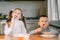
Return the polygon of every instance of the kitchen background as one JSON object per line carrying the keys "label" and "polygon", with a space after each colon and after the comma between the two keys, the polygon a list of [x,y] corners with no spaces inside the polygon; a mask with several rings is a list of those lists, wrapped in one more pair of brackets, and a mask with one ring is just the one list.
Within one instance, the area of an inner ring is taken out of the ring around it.
{"label": "kitchen background", "polygon": [[58,1],[58,7],[56,6],[57,4],[55,4],[56,2],[56,0],[55,1],[49,0],[45,0],[41,1],[43,0],[39,1],[6,1],[2,0],[0,3],[0,34],[4,34],[3,30],[4,32],[4,27],[6,20],[7,16],[9,13],[9,11],[15,8],[21,8],[25,17],[26,17],[26,28],[29,32],[30,31],[36,28],[37,26],[37,24],[39,16],[43,14],[48,16],[50,22],[50,26],[52,26],[58,30],[60,33],[60,20],[59,22],[60,18],[58,14],[60,14],[60,12],[58,12],[59,10],[58,11],[59,7],[59,3]]}
{"label": "kitchen background", "polygon": [[[46,11],[46,1],[11,1],[11,2],[8,1],[8,2],[0,2],[0,22],[1,24],[4,24],[6,20],[8,14],[8,15],[10,10],[14,9],[14,8],[21,8],[25,17],[26,17],[26,25],[28,26],[26,27],[28,31],[31,30],[36,27],[33,26],[37,23],[39,15],[44,14],[47,15],[47,11]],[[3,34],[3,30],[4,30],[4,25],[0,25],[0,31],[1,31],[0,34]],[[32,27],[33,27],[33,28]],[[32,28],[32,29],[31,28]]]}

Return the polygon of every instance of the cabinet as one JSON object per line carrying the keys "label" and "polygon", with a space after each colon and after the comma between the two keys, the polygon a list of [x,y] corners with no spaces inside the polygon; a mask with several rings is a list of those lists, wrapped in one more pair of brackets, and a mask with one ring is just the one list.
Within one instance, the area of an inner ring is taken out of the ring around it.
{"label": "cabinet", "polygon": [[6,21],[7,20],[0,20],[0,34],[4,34],[4,28]]}

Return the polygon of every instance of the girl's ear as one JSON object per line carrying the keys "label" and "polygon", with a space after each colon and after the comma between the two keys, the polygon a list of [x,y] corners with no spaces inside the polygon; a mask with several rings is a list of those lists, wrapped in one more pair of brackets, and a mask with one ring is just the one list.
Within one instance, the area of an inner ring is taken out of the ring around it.
{"label": "girl's ear", "polygon": [[12,18],[14,18],[14,14],[12,12]]}
{"label": "girl's ear", "polygon": [[13,13],[11,16],[13,17]]}

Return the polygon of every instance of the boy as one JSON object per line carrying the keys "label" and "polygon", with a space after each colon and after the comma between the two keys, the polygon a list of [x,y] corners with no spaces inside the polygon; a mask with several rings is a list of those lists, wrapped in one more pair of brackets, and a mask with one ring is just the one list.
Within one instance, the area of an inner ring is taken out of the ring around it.
{"label": "boy", "polygon": [[38,22],[39,28],[36,29],[29,32],[31,34],[39,33],[42,34],[50,34],[55,35],[53,34],[58,34],[58,31],[53,28],[49,28],[49,24],[48,17],[45,15],[41,15]]}

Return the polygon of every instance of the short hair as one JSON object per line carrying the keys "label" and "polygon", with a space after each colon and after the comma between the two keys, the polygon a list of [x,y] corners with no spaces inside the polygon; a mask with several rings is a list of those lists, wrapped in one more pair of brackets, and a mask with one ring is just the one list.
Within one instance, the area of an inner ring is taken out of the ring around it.
{"label": "short hair", "polygon": [[40,14],[39,19],[42,17],[47,17],[48,19],[47,15],[41,15]]}

